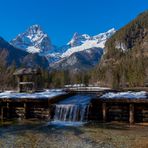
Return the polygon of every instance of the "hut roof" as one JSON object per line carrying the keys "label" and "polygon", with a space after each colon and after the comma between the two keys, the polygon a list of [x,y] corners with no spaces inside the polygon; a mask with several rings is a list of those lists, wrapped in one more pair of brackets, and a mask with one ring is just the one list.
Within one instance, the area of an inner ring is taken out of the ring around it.
{"label": "hut roof", "polygon": [[15,71],[13,75],[37,75],[41,74],[41,73],[40,69],[24,68],[20,69],[16,71]]}

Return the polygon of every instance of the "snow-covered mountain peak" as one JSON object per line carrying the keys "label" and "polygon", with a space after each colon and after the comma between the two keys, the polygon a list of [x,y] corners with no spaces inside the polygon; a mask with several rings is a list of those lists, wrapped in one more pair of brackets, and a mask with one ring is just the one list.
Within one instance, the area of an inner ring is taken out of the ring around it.
{"label": "snow-covered mountain peak", "polygon": [[52,47],[51,42],[47,34],[42,30],[41,26],[36,24],[37,25],[33,25],[28,28],[24,33],[19,34],[16,38],[11,41],[11,43],[14,47],[19,48],[28,52],[33,53],[38,53],[47,51],[53,48],[53,45]]}
{"label": "snow-covered mountain peak", "polygon": [[90,38],[90,36],[86,34],[78,34],[77,32],[75,33],[74,34],[72,38],[68,43],[67,45],[70,45],[72,47],[78,46],[84,43],[84,41],[91,39]]}
{"label": "snow-covered mountain peak", "polygon": [[32,33],[33,34],[42,32],[43,34],[43,31],[40,25],[36,24],[31,26],[30,26],[27,31],[28,33]]}

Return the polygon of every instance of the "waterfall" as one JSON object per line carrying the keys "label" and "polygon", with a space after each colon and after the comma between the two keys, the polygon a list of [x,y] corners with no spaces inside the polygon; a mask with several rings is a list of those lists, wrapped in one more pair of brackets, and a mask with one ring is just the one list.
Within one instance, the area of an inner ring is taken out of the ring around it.
{"label": "waterfall", "polygon": [[54,121],[67,121],[76,122],[78,121],[83,122],[87,120],[88,116],[89,109],[89,105],[75,104],[56,104],[55,106],[55,110]]}
{"label": "waterfall", "polygon": [[89,107],[92,96],[93,95],[85,94],[78,94],[67,98],[66,99],[61,101],[56,104],[55,105],[53,120],[49,123],[53,125],[75,126],[79,126],[85,124],[87,122],[88,118],[89,111],[90,107]]}

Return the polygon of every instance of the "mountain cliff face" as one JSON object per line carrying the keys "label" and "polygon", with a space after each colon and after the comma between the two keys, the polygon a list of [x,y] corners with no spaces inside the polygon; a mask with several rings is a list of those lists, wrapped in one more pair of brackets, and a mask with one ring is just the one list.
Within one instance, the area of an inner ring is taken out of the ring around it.
{"label": "mountain cliff face", "polygon": [[14,47],[21,49],[30,53],[39,53],[46,52],[52,49],[53,47],[51,43],[50,39],[46,33],[44,33],[44,32],[40,26],[38,25],[34,25],[30,27],[25,31],[26,32],[20,34],[14,39],[10,42]]}
{"label": "mountain cliff face", "polygon": [[49,67],[48,66],[48,61],[43,57],[41,57],[37,54],[30,54],[26,52],[19,49],[15,48],[7,42],[2,38],[0,36],[0,52],[4,50],[7,52],[7,57],[6,61],[8,65],[10,65],[14,62],[17,67],[23,66],[28,67],[34,67],[39,66],[45,68]]}
{"label": "mountain cliff face", "polygon": [[100,79],[104,79],[104,81],[109,81],[112,85],[117,86],[121,85],[126,86],[126,85],[131,86],[144,86],[148,79],[148,26],[148,11],[146,11],[138,16],[138,17],[124,27],[118,31],[109,39],[108,40],[105,45],[105,53],[98,67],[98,71],[100,72]]}

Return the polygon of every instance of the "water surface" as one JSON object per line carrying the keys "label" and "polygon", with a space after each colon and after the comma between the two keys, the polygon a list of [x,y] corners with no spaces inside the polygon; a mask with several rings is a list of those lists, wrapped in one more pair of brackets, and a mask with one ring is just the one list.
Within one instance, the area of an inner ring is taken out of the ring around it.
{"label": "water surface", "polygon": [[144,147],[148,147],[148,127],[146,126],[135,126],[129,127],[128,125],[124,124],[115,124],[117,123],[111,124],[90,123],[82,126],[74,126],[50,125],[46,122],[34,121],[20,121],[18,122],[9,124],[1,125],[0,130],[0,147],[5,148],[3,147],[9,148],[13,147],[34,148],[104,148],[129,148],[133,147],[135,148]]}

